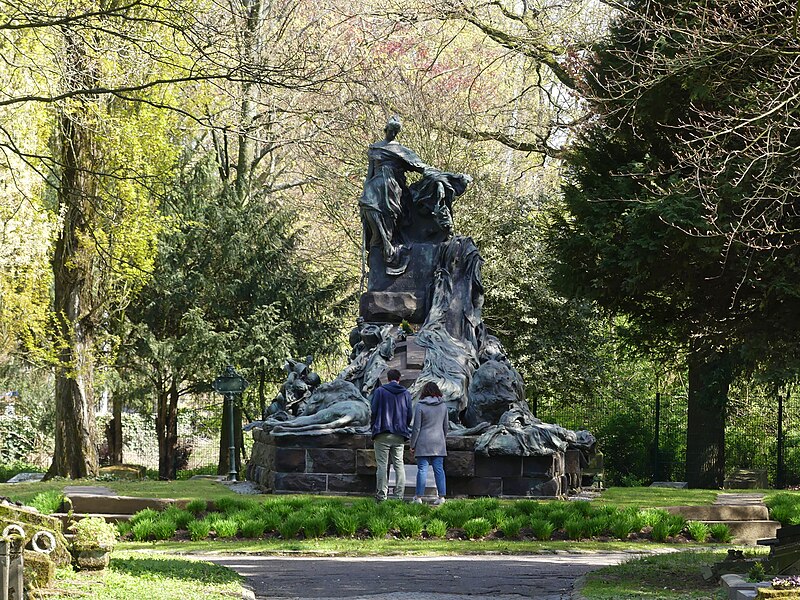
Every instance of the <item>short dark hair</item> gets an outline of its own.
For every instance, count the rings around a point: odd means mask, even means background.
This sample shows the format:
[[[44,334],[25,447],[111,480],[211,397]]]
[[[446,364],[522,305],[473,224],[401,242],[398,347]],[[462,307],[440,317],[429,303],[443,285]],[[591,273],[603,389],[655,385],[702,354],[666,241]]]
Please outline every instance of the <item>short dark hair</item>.
[[[387,381],[399,381],[401,377],[401,374],[399,370],[395,369],[390,369],[387,374]]]
[[[421,393],[421,397],[442,397],[443,395],[437,384],[435,382],[429,381],[423,387]]]

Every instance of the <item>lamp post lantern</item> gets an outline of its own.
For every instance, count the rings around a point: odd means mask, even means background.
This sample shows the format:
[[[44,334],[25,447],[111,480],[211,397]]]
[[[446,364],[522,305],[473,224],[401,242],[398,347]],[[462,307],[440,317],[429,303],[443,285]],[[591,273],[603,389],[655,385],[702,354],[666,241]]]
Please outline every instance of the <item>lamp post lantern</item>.
[[[224,404],[223,411],[227,416],[229,428],[229,471],[228,480],[233,481],[237,481],[236,459],[236,449],[234,423],[234,405],[236,396],[242,394],[249,384],[244,378],[239,375],[231,365],[228,365],[222,374],[213,381],[212,386],[215,391],[224,396]]]

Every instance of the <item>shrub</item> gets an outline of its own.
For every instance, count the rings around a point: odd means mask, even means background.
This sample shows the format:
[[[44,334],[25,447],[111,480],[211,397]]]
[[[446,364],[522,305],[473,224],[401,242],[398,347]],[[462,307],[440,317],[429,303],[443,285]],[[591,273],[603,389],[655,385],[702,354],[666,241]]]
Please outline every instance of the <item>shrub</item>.
[[[401,536],[409,538],[418,537],[421,535],[424,526],[422,518],[414,515],[407,515],[400,518],[397,523],[398,528]]]
[[[58,490],[50,490],[36,494],[28,503],[28,505],[36,509],[43,514],[51,514],[59,511],[61,507],[64,497],[62,492]]]
[[[34,465],[29,464],[23,461],[16,461],[9,463],[0,463],[0,484],[7,481],[20,473],[27,472],[41,472],[40,468]]]
[[[670,528],[669,524],[665,518],[656,522],[653,526],[651,534],[653,541],[660,542],[664,542],[670,534]]]
[[[264,521],[259,519],[250,519],[241,524],[241,532],[244,537],[252,539],[255,538],[260,538],[264,533],[266,529],[266,525]]]
[[[617,515],[610,520],[609,525],[610,532],[614,537],[625,541],[633,531],[639,531],[636,527],[637,522],[631,515],[622,513]]]
[[[506,512],[502,509],[497,509],[487,512],[484,518],[488,519],[494,528],[498,528],[501,522],[505,521],[507,518]]]
[[[158,540],[168,540],[174,537],[177,529],[175,522],[168,517],[163,516],[153,522],[151,531],[153,539]]]
[[[721,543],[729,543],[732,539],[732,535],[729,528],[726,524],[722,523],[718,523],[710,526],[709,531],[712,538]]]
[[[228,496],[224,496],[215,500],[215,507],[217,511],[226,514],[232,513],[238,511],[249,510],[254,508],[258,508],[258,504],[252,500],[241,498]]]
[[[168,508],[162,513],[163,517],[171,519],[174,523],[177,529],[186,529],[188,523],[192,521],[194,518],[193,514],[187,510],[180,509],[179,507],[173,505]]]
[[[197,515],[206,512],[208,508],[208,505],[206,501],[201,499],[196,499],[189,502],[184,509],[195,515]]]
[[[569,540],[578,540],[585,536],[586,527],[587,521],[581,517],[572,517],[564,523],[564,529]]]
[[[558,508],[556,509],[549,509],[546,514],[546,519],[552,523],[555,528],[561,528],[565,526],[566,521],[572,517],[569,510],[562,508]]]
[[[653,527],[667,515],[670,514],[665,511],[661,509],[646,509],[639,512],[639,514],[643,520],[645,526]]]
[[[429,520],[425,527],[425,530],[430,537],[437,538],[444,538],[447,533],[447,524],[440,519],[436,518]]]
[[[187,528],[191,541],[197,541],[205,539],[209,536],[211,528],[210,522],[203,520],[194,520],[187,524]]]
[[[296,537],[302,528],[304,524],[302,515],[298,514],[294,514],[279,523],[277,527],[277,530],[283,539],[291,539]]]
[[[501,523],[499,527],[505,537],[510,538],[518,537],[521,529],[525,523],[524,517],[519,516],[508,518]]]
[[[312,514],[311,516],[307,517],[303,523],[303,532],[306,538],[318,538],[324,536],[327,530],[328,524],[327,517],[323,514]]]
[[[710,534],[710,529],[707,524],[699,521],[690,521],[687,525],[687,529],[690,537],[695,540],[701,543],[706,542]]]
[[[155,519],[149,518],[151,519],[145,519],[139,520],[134,523],[132,521],[131,534],[135,541],[147,541],[152,538]]]
[[[110,551],[116,545],[117,537],[117,529],[114,524],[106,522],[104,518],[100,517],[86,517],[73,523],[69,528],[74,533],[72,542],[75,549],[94,549],[98,548]]]
[[[513,503],[512,508],[513,511],[520,515],[526,515],[531,516],[541,512],[542,503],[534,500],[521,500]]]
[[[479,517],[468,520],[464,525],[465,532],[470,539],[475,539],[482,538],[489,534],[492,530],[492,525],[488,518]]]
[[[437,509],[436,516],[447,523],[449,527],[456,528],[462,528],[465,523],[471,518],[471,512],[469,506],[462,501],[452,501],[441,506]]]
[[[344,537],[352,537],[355,533],[359,525],[359,521],[357,516],[344,511],[335,515],[333,519],[335,528],[338,535]]]
[[[471,504],[472,514],[475,517],[482,517],[493,511],[500,509],[500,501],[496,498],[483,497],[473,500]]]
[[[585,526],[585,532],[591,537],[595,537],[599,536],[608,530],[609,526],[609,520],[608,516],[599,514],[592,517],[587,520]]]
[[[218,537],[227,538],[236,536],[239,530],[239,524],[236,520],[228,518],[214,520],[214,529]]]
[[[118,521],[116,524],[117,530],[119,537],[123,537],[130,533],[132,528],[132,524],[128,521]]]
[[[668,528],[668,532],[669,536],[676,536],[681,533],[687,524],[686,520],[683,516],[679,515],[675,515],[669,514],[665,519]]]
[[[370,533],[371,537],[378,539],[385,538],[390,528],[390,524],[388,520],[383,517],[377,516],[371,516],[367,522],[367,527]]]
[[[130,518],[130,522],[135,525],[141,521],[154,521],[161,516],[159,512],[151,508],[147,508],[140,511],[135,514]]]
[[[542,518],[535,518],[531,520],[530,525],[533,533],[537,540],[544,541],[550,540],[555,529],[554,525],[552,522]]]

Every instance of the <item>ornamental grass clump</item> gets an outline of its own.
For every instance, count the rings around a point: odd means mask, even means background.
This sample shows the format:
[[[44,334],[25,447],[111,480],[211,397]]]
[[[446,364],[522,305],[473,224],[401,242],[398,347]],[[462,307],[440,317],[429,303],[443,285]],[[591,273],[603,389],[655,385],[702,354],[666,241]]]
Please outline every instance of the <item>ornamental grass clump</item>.
[[[328,528],[328,523],[327,516],[323,513],[316,513],[308,516],[303,523],[303,533],[306,538],[312,539],[316,539],[324,536]]]
[[[151,508],[146,508],[136,513],[130,518],[130,522],[134,525],[141,521],[154,521],[160,516],[159,512]]]
[[[413,515],[407,515],[400,518],[397,523],[397,527],[401,536],[408,538],[413,538],[420,537],[424,527],[424,523],[421,517]]]
[[[177,529],[186,529],[187,524],[195,518],[192,512],[173,505],[167,508],[162,514],[162,518],[168,518],[174,523]]]
[[[783,525],[797,524],[800,523],[800,498],[796,495],[783,492],[776,494],[765,501],[769,509],[769,514],[771,519],[779,521]]]
[[[710,529],[707,524],[699,521],[688,521],[686,528],[690,537],[694,540],[700,543],[705,543],[708,539],[710,535]]]
[[[551,539],[556,526],[550,521],[543,518],[535,518],[531,520],[530,525],[532,531],[537,540],[542,541],[547,541]]]
[[[211,529],[211,522],[204,520],[195,520],[187,524],[187,528],[191,541],[198,541],[203,540],[209,537]]]
[[[492,524],[487,518],[477,517],[468,520],[464,525],[464,530],[467,536],[471,539],[477,539],[485,537],[493,530]]]
[[[64,496],[62,492],[58,490],[48,490],[50,491],[41,492],[35,495],[27,504],[32,507],[37,509],[41,514],[50,514],[58,512],[63,502]]]
[[[155,521],[152,517],[148,519],[141,519],[131,525],[131,535],[134,541],[147,541],[153,538],[153,532]]]
[[[163,516],[153,522],[151,531],[152,533],[152,539],[157,540],[167,540],[171,539],[175,536],[177,529],[175,522],[170,518],[166,516]]]
[[[628,514],[620,513],[610,520],[609,525],[609,529],[613,537],[623,540],[627,540],[631,533],[638,531],[642,528],[637,527],[637,520],[632,516]]]
[[[508,518],[500,523],[498,528],[506,538],[515,538],[519,537],[521,529],[525,524],[525,518],[521,516]]]
[[[242,523],[240,529],[242,536],[249,539],[256,539],[261,537],[264,533],[266,529],[266,525],[264,521],[260,519],[251,519]]]
[[[447,503],[441,506],[436,509],[436,516],[444,521],[452,528],[462,528],[467,521],[472,517],[470,507],[462,501],[455,500]]]
[[[567,520],[564,524],[564,529],[568,539],[573,540],[578,540],[586,536],[586,532],[587,520],[579,516],[575,516]]]
[[[502,509],[495,509],[488,512],[483,516],[488,519],[494,528],[499,528],[499,525],[508,518],[506,511]]]
[[[184,509],[196,516],[203,513],[207,512],[208,507],[208,503],[204,500],[200,499],[191,500]]]
[[[333,520],[334,526],[338,535],[344,537],[353,537],[359,525],[359,520],[357,516],[344,511],[334,515]]]
[[[425,526],[425,530],[428,536],[432,538],[442,538],[446,537],[447,531],[447,524],[440,519],[434,518],[427,522]]]
[[[367,528],[372,538],[379,539],[385,538],[390,529],[390,523],[386,518],[379,516],[371,516],[367,521]]]
[[[710,526],[710,534],[713,539],[720,543],[730,543],[733,537],[729,527],[723,523],[718,523]]]
[[[304,518],[302,514],[295,514],[290,516],[278,524],[277,530],[283,539],[292,539],[296,537],[301,530],[304,524]]]
[[[236,520],[228,518],[214,520],[213,528],[216,533],[217,537],[224,538],[231,538],[236,536],[239,530],[239,524]]]

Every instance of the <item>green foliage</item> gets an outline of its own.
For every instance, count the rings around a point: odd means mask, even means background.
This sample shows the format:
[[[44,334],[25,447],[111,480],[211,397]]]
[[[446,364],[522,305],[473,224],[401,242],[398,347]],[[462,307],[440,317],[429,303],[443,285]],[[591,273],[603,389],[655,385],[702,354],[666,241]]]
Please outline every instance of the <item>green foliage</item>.
[[[211,527],[211,523],[206,520],[195,520],[187,523],[187,529],[190,535],[190,539],[193,541],[197,541],[205,539],[210,535]]]
[[[690,537],[698,542],[703,543],[707,541],[710,535],[710,527],[705,523],[697,521],[689,521],[686,528]]]
[[[334,516],[334,525],[338,535],[346,537],[352,537],[355,533],[359,524],[359,520],[357,516],[346,512],[342,512]]]
[[[111,550],[116,545],[117,537],[117,530],[114,524],[106,522],[102,517],[86,517],[73,523],[69,528],[73,533],[73,546],[78,549],[92,549],[99,548],[107,550]]]
[[[192,499],[186,506],[186,510],[195,515],[196,516],[207,511],[208,504],[205,500],[199,499]]]
[[[632,532],[641,530],[641,527],[637,527],[638,524],[636,519],[629,514],[621,513],[616,515],[610,520],[609,527],[611,533],[614,537],[622,540],[626,540]]]
[[[136,513],[130,518],[130,522],[135,525],[141,521],[153,521],[159,517],[159,512],[151,508],[146,508]]]
[[[59,490],[49,490],[38,494],[27,504],[33,507],[43,514],[51,514],[59,511],[65,496]]]
[[[424,523],[421,517],[410,515],[399,518],[397,522],[397,527],[401,536],[408,538],[415,538],[420,536],[424,528]]]
[[[18,416],[0,418],[0,454],[5,462],[21,464],[33,450],[36,444],[37,432],[32,420],[26,416]],[[32,468],[34,472],[41,471],[37,468]]]
[[[325,535],[328,526],[328,522],[326,516],[322,514],[313,514],[306,518],[303,523],[303,532],[306,538],[319,538]],[[345,535],[347,534],[339,533],[341,535]],[[337,528],[337,534],[338,532],[338,526]]]
[[[526,523],[526,519],[522,516],[513,517],[507,518],[500,523],[499,528],[501,530],[505,538],[514,538],[518,537],[522,528]]]
[[[177,529],[186,529],[187,524],[195,518],[192,512],[185,510],[173,505],[169,507],[162,513],[162,517],[169,519],[174,523]]]
[[[260,538],[264,533],[266,529],[266,524],[263,520],[257,519],[250,519],[241,524],[240,532],[246,538]],[[307,524],[304,528],[308,537],[307,528]]]
[[[155,521],[152,517],[145,519],[140,519],[135,522],[131,521],[131,534],[134,541],[147,541],[152,539]]]
[[[587,521],[580,517],[570,517],[564,524],[564,529],[568,538],[572,540],[578,540],[584,537],[586,537]]]
[[[175,535],[177,528],[175,521],[166,515],[162,515],[161,517],[152,522],[151,533],[153,539],[158,540],[167,540],[172,539]]]
[[[118,521],[116,524],[118,537],[122,538],[129,534],[132,528],[132,524],[128,521]]]
[[[213,522],[213,527],[218,537],[227,538],[235,537],[239,530],[239,524],[235,519],[229,518],[224,518],[222,519],[218,519]]]
[[[388,519],[378,516],[371,516],[367,521],[367,527],[371,537],[378,539],[384,539],[390,530],[390,523]]]
[[[304,516],[301,514],[294,514],[279,523],[277,530],[283,539],[292,539],[297,537],[304,525]]]
[[[438,518],[444,521],[452,528],[462,528],[466,521],[472,518],[473,512],[470,506],[467,502],[460,500],[453,500],[439,507],[436,512]]]
[[[37,467],[21,461],[14,461],[7,463],[0,463],[0,483],[6,482],[17,474],[25,472],[38,472],[41,470]]]
[[[447,524],[439,518],[435,518],[428,521],[425,525],[425,530],[429,537],[436,538],[444,538],[447,533]]]
[[[766,580],[766,570],[763,562],[755,562],[752,566],[748,572],[748,580],[752,582],[760,582]]]
[[[718,542],[723,543],[729,543],[732,539],[732,535],[729,528],[726,524],[722,523],[718,523],[710,526],[710,534],[712,538]]]
[[[544,541],[551,540],[555,527],[553,523],[543,518],[539,518],[533,517],[530,523],[530,526],[533,533],[537,540]]]
[[[464,530],[467,536],[471,539],[483,538],[491,532],[493,528],[491,521],[482,517],[478,517],[467,520],[464,525]]]

